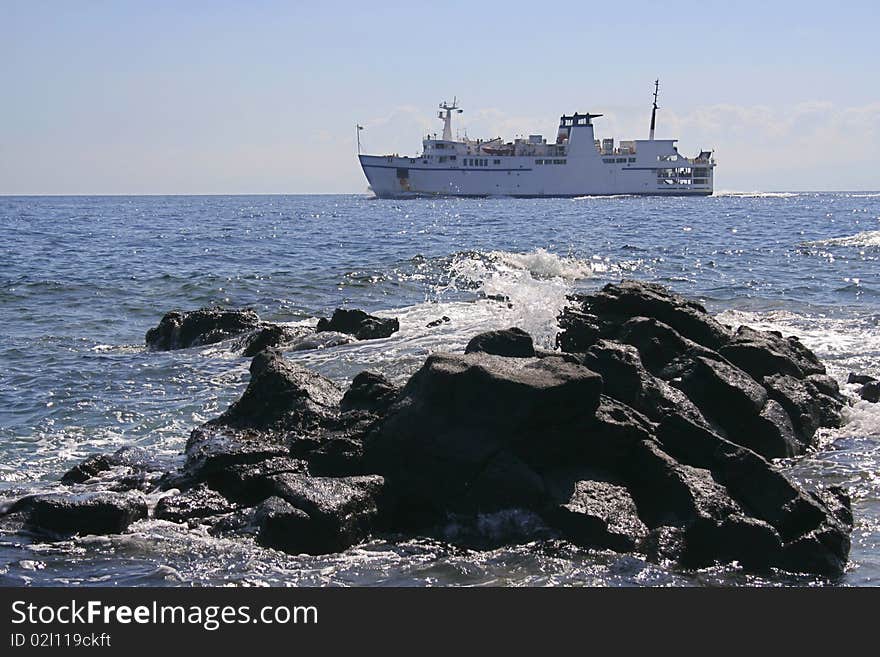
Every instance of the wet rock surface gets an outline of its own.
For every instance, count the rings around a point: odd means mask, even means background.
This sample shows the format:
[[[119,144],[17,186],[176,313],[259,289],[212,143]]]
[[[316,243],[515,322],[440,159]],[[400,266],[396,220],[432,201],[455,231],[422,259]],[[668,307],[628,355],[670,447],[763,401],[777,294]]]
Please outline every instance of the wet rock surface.
[[[465,354],[480,352],[503,356],[528,358],[536,355],[532,337],[523,330],[517,327],[489,332],[479,334],[470,340],[465,349]]]
[[[223,414],[192,431],[180,469],[149,480],[152,492],[167,491],[155,508],[156,519],[207,526],[214,535],[255,537],[260,545],[293,553],[318,554],[343,550],[378,533],[435,535],[448,519],[525,509],[544,524],[531,535],[510,535],[508,541],[536,540],[550,533],[583,547],[631,552],[693,568],[736,561],[749,570],[781,569],[837,577],[846,565],[853,519],[846,491],[835,488],[809,491],[790,481],[770,459],[796,456],[812,445],[818,429],[839,425],[845,400],[816,357],[796,339],[743,327],[733,330],[717,322],[700,306],[657,285],[623,281],[591,295],[576,295],[559,318],[558,352],[536,351],[530,335],[516,328],[477,335],[464,353],[434,353],[400,389],[377,372],[361,372],[345,390],[326,378],[288,360],[267,341],[252,358],[249,387]],[[111,487],[116,468],[153,472],[119,453],[91,457],[64,475],[71,493],[25,498],[3,509],[23,516],[32,530],[58,534],[119,532],[148,512],[139,492],[80,492],[98,482]],[[374,338],[396,330],[396,322],[339,310],[318,329]]]
[[[205,308],[188,312],[173,311],[165,314],[158,325],[147,332],[145,338],[146,345],[149,349],[163,351],[188,348],[216,343],[255,329],[261,325],[260,317],[252,310],[229,310],[221,308]]]
[[[320,319],[316,328],[300,325],[280,324],[264,321],[251,309],[236,310],[218,307],[187,311],[172,311],[163,316],[159,324],[146,333],[145,342],[147,349],[157,351],[168,351],[209,345],[231,340],[230,350],[251,358],[267,348],[283,348],[295,351],[332,347],[358,340],[384,338],[399,330],[399,320],[375,317],[358,310],[336,310],[331,319]]]
[[[317,332],[332,331],[351,335],[360,340],[384,338],[388,337],[399,330],[399,321],[395,318],[382,318],[370,315],[361,310],[353,309],[336,309],[330,319],[324,318],[319,319],[317,326]]]

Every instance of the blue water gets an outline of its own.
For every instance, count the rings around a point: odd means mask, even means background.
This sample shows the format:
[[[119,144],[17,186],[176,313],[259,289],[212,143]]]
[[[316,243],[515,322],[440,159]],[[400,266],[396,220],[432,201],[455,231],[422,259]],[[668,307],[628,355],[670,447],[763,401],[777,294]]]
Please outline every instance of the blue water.
[[[471,335],[487,328],[521,325],[550,347],[564,294],[626,277],[654,280],[699,298],[724,321],[794,332],[827,361],[831,373],[843,382],[850,369],[880,375],[880,193],[727,194],[701,199],[617,197],[564,200],[442,200],[382,201],[359,196],[107,197],[0,197],[0,497],[53,488],[60,474],[84,456],[132,444],[146,447],[167,467],[176,465],[190,429],[221,412],[247,385],[247,363],[224,345],[166,353],[144,352],[143,335],[167,311],[217,304],[254,307],[266,320],[307,324],[343,304],[401,318],[401,331],[388,339],[289,355],[342,383],[367,367],[403,381],[431,351],[461,349]],[[761,584],[813,583],[791,575],[754,578],[731,566],[690,573],[650,564],[636,557],[543,543],[485,552],[462,551],[439,541],[374,542],[331,557],[296,557],[258,548],[247,539],[219,539],[158,520],[140,521],[125,535],[39,544],[0,525],[0,584],[381,584]],[[845,428],[824,434],[818,451],[782,465],[791,476],[807,483],[840,483],[853,495],[856,520],[851,564],[841,584],[874,585],[880,578],[880,408],[858,401]],[[431,330],[424,325],[444,314],[453,321]],[[518,517],[491,517],[484,524],[528,521]],[[512,308],[486,297],[497,293],[510,297]]]

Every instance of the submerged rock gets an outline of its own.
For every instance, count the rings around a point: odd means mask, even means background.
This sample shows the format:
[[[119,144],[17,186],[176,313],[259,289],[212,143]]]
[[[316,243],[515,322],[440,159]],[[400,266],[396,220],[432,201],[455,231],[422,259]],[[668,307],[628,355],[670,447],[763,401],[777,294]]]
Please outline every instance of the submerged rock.
[[[136,493],[91,492],[76,494],[55,494],[39,495],[30,499],[28,503],[27,523],[31,528],[44,532],[62,535],[112,534],[123,532],[132,522],[147,517],[147,505],[143,496]]]
[[[872,381],[863,385],[859,391],[860,398],[866,401],[873,403],[880,402],[880,382]]]
[[[181,494],[164,496],[158,501],[154,514],[155,518],[179,523],[195,518],[201,518],[229,513],[235,510],[236,506],[219,493],[201,484]]]
[[[216,343],[258,328],[261,323],[259,316],[252,310],[229,310],[217,307],[185,312],[173,311],[164,315],[159,324],[147,332],[145,338],[147,348],[159,351],[180,349]]]
[[[336,309],[330,319],[320,318],[317,325],[317,332],[333,331],[351,335],[360,340],[384,338],[388,337],[399,330],[399,322],[397,318],[382,318],[370,315],[361,310],[353,309]]]
[[[876,378],[869,375],[863,374],[859,374],[854,372],[850,372],[847,379],[847,383],[852,384],[856,384],[863,385],[877,381]]]

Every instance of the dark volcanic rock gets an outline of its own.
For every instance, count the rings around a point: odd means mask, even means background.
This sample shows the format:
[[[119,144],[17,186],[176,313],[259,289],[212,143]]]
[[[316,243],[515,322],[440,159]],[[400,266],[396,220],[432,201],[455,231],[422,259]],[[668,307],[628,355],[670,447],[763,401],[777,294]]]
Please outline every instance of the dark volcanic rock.
[[[601,375],[603,379],[603,393],[631,407],[655,421],[659,421],[669,413],[683,414],[702,424],[706,422],[699,410],[683,392],[647,371],[641,361],[639,353],[634,346],[606,340],[600,340],[582,354],[581,360],[587,367]]]
[[[330,319],[320,318],[317,325],[317,332],[334,331],[351,335],[360,340],[375,339],[388,337],[399,330],[399,321],[395,318],[382,318],[370,315],[361,310],[353,309],[336,309]]]
[[[508,328],[510,329],[491,331],[479,334],[470,340],[465,349],[465,354],[480,352],[502,356],[527,358],[536,356],[532,337],[522,329],[515,327]]]
[[[377,521],[379,512],[377,499],[381,497],[384,482],[380,476],[336,478],[310,477],[298,474],[284,474],[273,477],[276,493],[260,506],[257,517],[260,527],[258,539],[261,544],[297,553],[321,554],[340,551],[367,538]]]
[[[489,511],[495,505],[469,495],[470,488],[488,466],[506,451],[515,456],[526,453],[534,436],[542,434],[561,420],[575,416],[590,419],[598,404],[601,391],[601,377],[585,368],[555,358],[533,359],[513,359],[478,353],[463,355],[432,355],[401,391],[401,396],[366,445],[367,466],[388,477],[389,483],[400,496],[413,503],[425,505],[439,511]],[[520,480],[531,478],[520,468],[508,468]]]
[[[344,394],[340,403],[340,408],[343,412],[355,410],[361,410],[379,414],[384,413],[397,397],[399,389],[386,378],[380,374],[368,371],[364,371],[355,376],[350,387]]]
[[[565,352],[574,353],[584,351],[598,340],[600,336],[600,326],[598,316],[582,311],[575,307],[566,306],[558,318],[558,324],[561,330],[556,337],[556,346]]]
[[[286,457],[289,453],[288,447],[275,436],[252,430],[239,430],[227,427],[208,424],[193,430],[185,448],[186,460],[180,481],[173,478],[166,482],[165,488],[178,487],[187,487],[206,480],[211,485],[223,490],[221,482],[227,478],[232,466],[253,464],[279,457]]]
[[[536,350],[529,335],[516,328],[477,335],[463,355],[433,354],[401,389],[376,372],[360,372],[345,393],[331,381],[283,358],[272,345],[289,337],[264,325],[249,328],[241,344],[254,356],[248,389],[225,413],[191,432],[182,470],[165,476],[158,486],[183,492],[159,500],[155,517],[204,527],[218,536],[253,535],[260,544],[292,552],[318,554],[343,550],[378,531],[423,532],[442,537],[450,521],[477,531],[498,516],[517,531],[486,534],[492,544],[560,536],[582,546],[632,552],[694,568],[735,561],[750,570],[781,569],[835,576],[843,572],[849,551],[852,514],[847,495],[835,487],[808,492],[791,481],[767,459],[802,453],[820,427],[838,426],[845,400],[816,357],[795,339],[741,327],[735,334],[709,316],[702,307],[654,285],[626,281],[578,298],[560,316],[558,343],[566,353]],[[147,511],[143,496],[103,494],[30,496],[5,505],[1,513],[37,529],[65,534],[121,531]],[[64,475],[72,489],[130,485],[125,478],[149,480],[153,467],[138,449],[91,457]],[[376,337],[397,329],[397,320],[379,320],[359,311],[336,311],[332,320],[323,320],[315,341],[360,338]],[[166,331],[168,343],[181,340],[182,319]]]
[[[68,484],[82,483],[97,476],[102,473],[108,471],[115,465],[111,455],[105,454],[97,454],[88,457],[82,462],[78,464],[66,472],[61,479],[61,483]]]
[[[847,379],[847,383],[852,384],[856,384],[863,385],[877,381],[877,378],[864,374],[859,374],[854,372],[850,372]]]
[[[332,416],[337,412],[342,393],[334,383],[318,374],[284,359],[277,350],[271,348],[259,353],[253,360],[250,367],[251,378],[248,386],[241,398],[211,424],[225,425],[236,428],[305,430]]]
[[[816,430],[822,427],[835,427],[840,425],[843,403],[836,398],[822,393],[810,378],[800,379],[790,375],[777,374],[764,377],[763,383],[771,398],[779,403],[788,413],[799,441],[805,445],[811,444]]]
[[[173,350],[216,343],[257,328],[262,324],[257,314],[251,310],[228,310],[221,308],[206,308],[188,312],[170,312],[165,315],[157,326],[147,331],[145,339],[147,348],[155,350]]]
[[[574,295],[575,306],[589,321],[582,324],[578,322],[570,327],[562,326],[562,321],[566,320],[564,312],[560,324],[563,329],[560,346],[570,341],[564,334],[572,330],[580,331],[582,326],[595,326],[602,337],[616,337],[621,326],[628,320],[635,317],[654,319],[669,326],[682,336],[705,347],[716,350],[730,339],[730,331],[709,315],[703,306],[671,292],[666,288],[660,285],[630,280],[624,280],[617,284],[609,284],[593,295]],[[598,318],[594,325],[592,317]],[[575,317],[571,314],[568,319]]]
[[[442,316],[442,317],[432,321],[426,324],[426,328],[434,328],[441,325],[445,323],[448,323],[452,320],[448,316]]]
[[[641,359],[647,369],[656,374],[671,362],[684,357],[704,357],[721,360],[718,354],[682,336],[669,326],[653,318],[636,317],[628,320],[621,325],[617,338],[622,342],[634,346],[638,351]]]
[[[880,402],[880,382],[872,381],[874,382],[869,382],[863,385],[859,391],[860,398],[866,401],[873,403]]]
[[[29,500],[28,525],[37,530],[64,535],[110,534],[123,532],[132,522],[147,517],[147,508],[145,500],[142,495],[135,493],[122,494],[102,492],[66,495],[58,494],[39,495]]]
[[[62,477],[61,482],[68,485],[83,483],[93,484],[99,479],[103,486],[119,492],[130,490],[146,491],[152,488],[156,479],[160,476],[159,469],[145,449],[138,447],[124,447],[111,454],[99,454],[90,456],[66,472]]]
[[[608,548],[623,552],[633,551],[646,538],[648,530],[640,519],[634,502],[625,487],[602,481],[582,480],[574,482],[570,495],[563,503],[545,512],[544,517],[548,524],[557,529],[571,542],[585,547]]]
[[[261,351],[271,347],[279,347],[290,343],[296,339],[303,336],[304,330],[273,324],[265,324],[265,325],[245,336],[236,347],[241,350],[244,357],[253,357]]]
[[[705,417],[725,435],[735,442],[750,448],[767,458],[775,458],[791,456],[801,453],[807,447],[796,438],[790,419],[782,406],[769,398],[766,390],[746,373],[725,362],[702,357],[670,365],[664,372],[664,377],[670,380],[672,385],[682,390],[697,406]]]
[[[730,341],[719,349],[719,353],[736,366],[745,371],[759,381],[766,376],[777,374],[785,374],[801,378],[813,374],[825,374],[825,368],[815,355],[795,337],[784,338],[781,333],[774,331],[760,331],[741,325]]]
[[[235,510],[236,506],[219,493],[202,484],[178,495],[169,495],[161,498],[157,503],[154,514],[155,518],[179,523],[194,518],[201,518],[229,513]]]

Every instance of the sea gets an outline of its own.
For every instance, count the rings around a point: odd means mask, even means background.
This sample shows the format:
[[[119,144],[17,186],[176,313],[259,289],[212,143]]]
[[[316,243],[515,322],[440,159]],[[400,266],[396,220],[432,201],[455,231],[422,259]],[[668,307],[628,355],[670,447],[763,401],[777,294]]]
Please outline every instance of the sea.
[[[44,542],[0,527],[0,585],[11,586],[266,586],[666,586],[815,585],[874,586],[880,579],[880,406],[859,400],[846,379],[850,371],[880,376],[880,193],[720,193],[706,198],[586,197],[571,199],[465,199],[379,200],[363,195],[0,197],[0,500],[59,488],[59,475],[89,455],[140,445],[169,469],[181,464],[183,447],[192,428],[220,414],[247,387],[249,363],[225,343],[171,352],[145,351],[144,335],[166,312],[218,305],[253,308],[266,320],[307,326],[341,306],[400,318],[400,331],[388,338],[287,355],[343,385],[367,368],[403,383],[433,351],[461,351],[471,336],[489,329],[520,326],[545,347],[553,347],[558,313],[572,292],[593,290],[624,278],[655,281],[701,301],[723,321],[796,335],[822,358],[853,401],[843,428],[822,431],[815,451],[778,464],[790,477],[807,485],[841,484],[852,496],[855,521],[850,564],[842,578],[833,581],[788,573],[747,574],[736,563],[692,572],[612,552],[581,549],[561,541],[541,541],[489,550],[465,549],[456,542],[456,521],[434,538],[384,537],[330,556],[291,555],[259,547],[249,538],[214,538],[204,530],[152,519],[136,522],[126,534]],[[530,518],[514,511],[478,518],[478,529],[489,534]],[[445,316],[450,320],[429,329],[428,324]]]

